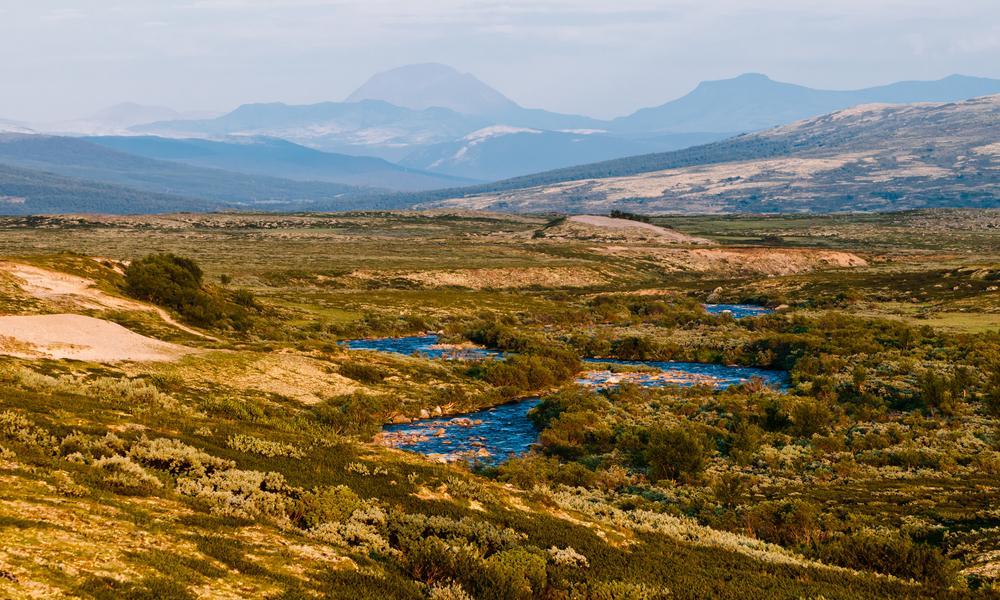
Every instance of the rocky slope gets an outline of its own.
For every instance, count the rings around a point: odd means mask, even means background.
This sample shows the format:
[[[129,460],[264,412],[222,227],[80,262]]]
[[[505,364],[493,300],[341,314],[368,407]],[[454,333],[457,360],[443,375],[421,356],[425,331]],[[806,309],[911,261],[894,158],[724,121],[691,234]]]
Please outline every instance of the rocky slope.
[[[1000,200],[1000,94],[956,103],[896,105],[865,105],[798,122],[794,124],[678,152],[641,156],[571,169],[559,173],[536,175],[538,181],[552,181],[524,188],[428,201],[425,206],[523,211],[604,212],[612,208],[651,213],[740,212],[826,212],[852,210],[893,210],[936,206],[994,207]]]

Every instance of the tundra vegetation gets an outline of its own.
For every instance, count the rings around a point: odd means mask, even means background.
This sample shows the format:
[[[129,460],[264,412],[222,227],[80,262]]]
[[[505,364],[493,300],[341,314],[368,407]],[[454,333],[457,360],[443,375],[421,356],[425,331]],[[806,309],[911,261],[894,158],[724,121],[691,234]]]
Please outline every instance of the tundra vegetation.
[[[628,255],[593,241],[549,240],[534,236],[552,217],[427,213],[8,218],[0,220],[0,253],[5,261],[90,279],[93,291],[129,302],[96,304],[78,291],[34,287],[0,267],[0,311],[7,315],[79,313],[116,322],[135,332],[193,349],[169,362],[102,362],[0,357],[0,596],[116,598],[348,597],[353,598],[989,598],[1000,590],[1000,248],[996,211],[934,211],[883,215],[651,218],[652,223],[709,239],[752,258],[739,263],[663,262],[665,248],[650,242],[631,244]],[[497,466],[438,462],[378,444],[381,425],[440,412],[451,415],[531,396],[543,398],[529,416],[540,431],[536,449]],[[581,361],[590,357],[725,363],[788,370],[789,388],[779,391],[755,381],[720,391],[707,386],[643,388],[625,383],[599,391],[574,383],[586,368],[636,368]],[[446,343],[483,345],[509,352],[507,360],[453,361],[344,349],[342,339],[440,332]],[[705,313],[702,302],[749,302],[778,308],[773,314],[741,319]],[[794,269],[776,269],[766,253],[793,249],[805,257]],[[838,253],[860,259],[847,268],[826,258]],[[176,321],[135,306],[155,303]]]

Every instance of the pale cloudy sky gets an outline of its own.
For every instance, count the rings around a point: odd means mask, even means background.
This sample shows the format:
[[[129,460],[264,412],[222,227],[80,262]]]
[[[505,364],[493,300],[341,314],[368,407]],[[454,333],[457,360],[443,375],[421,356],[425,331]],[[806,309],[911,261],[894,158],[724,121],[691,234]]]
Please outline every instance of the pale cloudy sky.
[[[0,118],[35,120],[73,118],[125,100],[189,110],[227,110],[247,101],[284,101],[292,104],[342,99],[376,71],[414,62],[441,62],[472,73],[525,106],[608,117],[664,102],[687,92],[701,80],[725,78],[744,72],[763,72],[776,79],[818,87],[850,89],[905,79],[935,79],[953,73],[1000,77],[1000,0],[234,0],[0,0]]]

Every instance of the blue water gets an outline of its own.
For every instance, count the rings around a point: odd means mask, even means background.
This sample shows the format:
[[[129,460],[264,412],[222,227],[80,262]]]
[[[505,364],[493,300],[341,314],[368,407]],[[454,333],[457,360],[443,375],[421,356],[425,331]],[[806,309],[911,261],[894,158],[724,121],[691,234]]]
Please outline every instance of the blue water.
[[[773,309],[760,306],[743,304],[704,304],[705,308],[708,313],[716,315],[723,314],[730,314],[736,319],[765,315],[773,313]]]
[[[391,445],[410,451],[432,456],[439,455],[449,460],[464,460],[490,465],[495,465],[505,461],[511,456],[525,453],[537,439],[539,433],[527,416],[528,411],[539,403],[538,398],[524,400],[470,413],[454,418],[439,418],[425,419],[405,424],[386,425],[383,429],[384,439]]]
[[[662,387],[673,385],[688,387],[700,384],[704,384],[720,389],[747,382],[753,378],[760,378],[766,385],[781,388],[788,387],[788,372],[748,367],[701,363],[662,361],[634,361],[610,359],[585,359],[584,363],[602,363],[631,366],[650,367],[658,369],[659,373],[640,372],[625,374],[604,370],[587,372],[577,379],[578,383],[601,388],[615,385],[620,377],[643,387]]]
[[[479,360],[489,358],[503,358],[503,352],[482,348],[444,348],[436,347],[439,343],[439,336],[432,334],[427,335],[390,338],[364,339],[351,340],[341,343],[348,348],[355,350],[367,350],[385,352],[396,354],[411,355],[415,354],[434,359],[439,358],[458,360]]]
[[[537,440],[539,432],[527,416],[528,411],[539,403],[539,399],[532,398],[452,418],[439,417],[414,421],[410,423],[388,425],[383,428],[384,439],[389,445],[448,461],[461,460],[496,466],[511,457],[525,454]],[[787,373],[747,367],[675,362],[604,360],[588,359],[584,362],[656,367],[661,370],[662,376],[650,373],[638,373],[627,376],[636,384],[645,387],[662,387],[668,385],[691,386],[702,383],[721,389],[759,377],[769,385],[785,388],[788,381]],[[605,371],[587,371],[577,382],[600,388],[616,385],[621,375]]]

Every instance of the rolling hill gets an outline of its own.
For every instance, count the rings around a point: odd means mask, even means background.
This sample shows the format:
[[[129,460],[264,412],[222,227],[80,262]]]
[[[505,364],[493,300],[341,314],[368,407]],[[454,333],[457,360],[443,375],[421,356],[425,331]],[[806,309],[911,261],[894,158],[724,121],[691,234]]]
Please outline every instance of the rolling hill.
[[[863,104],[883,103],[951,102],[1000,93],[1000,80],[954,75],[935,81],[910,81],[851,91],[820,90],[792,84],[774,81],[762,74],[744,74],[732,79],[704,82],[686,96],[657,107],[643,109],[613,121],[609,128],[618,133],[683,132],[751,132]]]
[[[226,205],[173,195],[148,192],[116,185],[63,177],[49,173],[16,168],[0,164],[0,215],[36,215],[66,213],[144,214],[185,211],[201,212],[228,208]]]
[[[380,100],[365,100],[357,103],[329,102],[307,105],[291,105],[276,103],[244,105],[229,113],[213,119],[164,121],[131,128],[133,132],[173,137],[216,138],[233,135],[276,137],[323,151],[375,156],[392,160],[405,155],[415,146],[454,140],[492,123],[488,119],[476,116],[463,115],[445,108],[432,108],[417,110],[396,106]]]
[[[494,181],[532,172],[597,161],[632,154],[640,154],[651,150],[650,146],[639,142],[588,131],[570,132],[559,132],[504,126],[491,126],[472,133],[458,140],[429,146],[416,150],[402,160],[401,164],[448,174],[463,175],[486,181]]]
[[[2,134],[0,138],[0,164],[101,183],[127,187],[147,192],[198,198],[209,201],[249,206],[276,203],[310,203],[335,201],[346,195],[361,192],[359,188],[340,184],[293,181],[279,178],[247,175],[150,159],[110,149],[81,139],[38,135]]]
[[[887,210],[943,206],[998,206],[1000,197],[1000,94],[957,103],[897,105],[866,105],[794,123],[790,125],[675,152],[652,154],[552,171],[488,185],[412,197],[423,206],[534,212],[554,211],[574,213],[603,212],[613,208],[652,213],[739,212],[821,212],[863,210]]]
[[[301,181],[325,182],[408,191],[425,190],[467,184],[473,181],[457,177],[426,172],[394,164],[382,159],[323,152],[276,138],[227,138],[223,141],[167,138],[152,136],[106,136],[86,138],[89,142],[118,151],[147,158],[254,175],[263,175]]]

